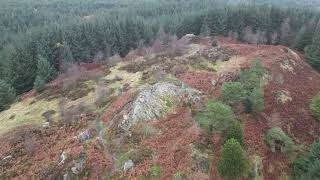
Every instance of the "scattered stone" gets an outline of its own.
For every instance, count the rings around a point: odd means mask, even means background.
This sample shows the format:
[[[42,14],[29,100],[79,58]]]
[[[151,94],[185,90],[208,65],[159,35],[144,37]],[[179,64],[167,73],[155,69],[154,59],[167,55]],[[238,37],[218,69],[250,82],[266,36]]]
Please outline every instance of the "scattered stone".
[[[78,136],[78,138],[81,143],[91,138],[91,134],[89,130],[85,130],[87,131],[81,132]]]
[[[187,41],[188,42],[192,41],[195,37],[196,38],[197,37],[193,34],[187,34],[180,39],[182,39]]]
[[[192,158],[193,160],[191,169],[196,172],[199,172],[207,174],[208,173],[210,168],[210,164],[209,155],[206,153],[201,151],[194,146],[196,145],[191,144],[192,152]]]
[[[67,158],[67,154],[64,150],[60,156],[60,161],[58,165],[64,164],[64,163]]]
[[[50,122],[44,122],[42,125],[43,128],[50,128]]]
[[[165,79],[166,75],[167,74],[163,71],[159,70],[155,72],[154,76],[157,82],[158,81],[163,81]]]
[[[262,79],[263,80],[263,84],[266,85],[271,81],[273,80],[273,76],[271,72],[265,69],[264,72]],[[282,75],[281,72],[280,75]],[[284,82],[284,79],[282,79],[283,80]],[[283,78],[283,76],[281,77]],[[275,78],[276,80],[276,77]]]
[[[72,176],[70,172],[71,171],[67,171],[63,176],[63,180],[72,180]]]
[[[252,174],[254,178],[255,179],[260,180],[264,179],[263,176],[263,162],[262,164],[263,159],[259,156],[257,155],[255,155],[250,158],[251,160],[253,170],[252,168]]]
[[[10,155],[5,157],[1,160],[0,161],[0,166],[7,164],[13,157]]]
[[[292,97],[290,96],[290,92],[285,90],[280,90],[282,91],[278,91],[276,94],[278,101],[279,101],[283,104],[287,103],[288,102],[292,101]]]
[[[239,73],[235,72],[228,72],[226,73],[220,74],[219,76],[219,80],[217,81],[222,82],[237,81],[235,80],[239,79],[240,76]]]
[[[283,74],[279,73],[275,78],[275,82],[278,84],[283,84],[285,81]]]
[[[132,160],[129,160],[124,163],[124,168],[123,166],[124,171],[126,171],[132,168],[133,166],[134,168],[134,164]]]
[[[78,175],[76,174],[80,174],[84,168],[85,163],[86,161],[84,157],[81,157],[76,160],[74,160],[74,165],[71,169],[72,173]]]
[[[123,80],[121,77],[117,76],[115,76],[113,80],[113,82],[115,82]]]
[[[295,61],[290,59],[286,59],[286,60],[281,61],[280,66],[283,70],[290,71],[288,72],[294,73],[294,67],[296,64],[296,62]]]
[[[211,80],[211,84],[214,86],[216,86],[218,82],[217,80]]]
[[[218,60],[222,61],[226,61],[230,59],[231,57],[231,53],[226,51],[226,50],[223,49],[218,47],[214,47],[209,49],[204,49],[202,50],[200,55],[207,57],[210,62],[213,63],[217,62]]]

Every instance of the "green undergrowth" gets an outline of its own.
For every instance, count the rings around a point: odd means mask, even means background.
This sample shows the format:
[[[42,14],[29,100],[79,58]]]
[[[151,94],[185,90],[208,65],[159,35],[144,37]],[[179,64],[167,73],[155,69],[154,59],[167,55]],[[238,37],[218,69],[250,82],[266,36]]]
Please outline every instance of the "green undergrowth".
[[[201,57],[199,63],[192,64],[188,64],[187,67],[190,70],[188,71],[203,72],[217,72],[219,69],[220,65],[216,63],[211,63],[210,61],[203,57]]]
[[[47,111],[51,110],[56,112],[53,116],[54,121],[60,121],[61,119],[59,109],[59,104],[64,98],[68,98],[67,102],[66,107],[76,106],[84,102],[87,106],[91,106],[95,107],[95,103],[96,99],[95,89],[98,85],[99,81],[104,80],[110,82],[106,85],[112,89],[112,93],[108,102],[106,102],[103,106],[94,108],[94,112],[103,113],[106,106],[110,105],[121,92],[125,85],[133,87],[136,87],[140,85],[141,81],[142,72],[133,73],[129,73],[118,69],[123,65],[120,63],[111,69],[111,73],[99,79],[83,81],[77,83],[72,89],[66,90],[62,92],[58,89],[47,89],[41,93],[37,95],[18,102],[12,104],[10,108],[4,111],[0,112],[0,134],[6,133],[16,128],[21,126],[28,125],[41,126],[45,120],[42,114]],[[120,77],[118,81],[114,81],[116,76]],[[171,102],[169,101],[165,101],[166,104]]]

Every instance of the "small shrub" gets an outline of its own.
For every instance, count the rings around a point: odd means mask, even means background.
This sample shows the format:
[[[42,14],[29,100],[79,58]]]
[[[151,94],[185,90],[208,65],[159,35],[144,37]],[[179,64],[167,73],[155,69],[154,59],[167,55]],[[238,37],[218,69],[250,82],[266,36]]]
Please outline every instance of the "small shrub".
[[[37,76],[34,83],[34,87],[37,92],[41,92],[45,89],[46,83],[44,79],[43,79],[39,76]]]
[[[230,105],[232,105],[241,102],[245,99],[246,95],[246,93],[241,83],[239,82],[227,82],[223,84],[221,91],[221,97],[222,101]]]
[[[297,180],[309,180],[318,179],[320,176],[320,140],[318,140],[318,141],[311,145],[311,146],[308,152],[304,153],[304,154],[294,161],[294,173]]]
[[[243,85],[244,89],[249,93],[254,89],[260,87],[261,80],[263,76],[264,72],[264,70],[262,64],[260,60],[257,60],[254,66],[253,66],[248,70],[242,71],[240,75],[240,81]]]
[[[133,151],[130,158],[131,158],[134,163],[135,164],[137,165],[144,162],[146,160],[150,160],[152,159],[153,151],[149,148],[145,146],[142,147],[138,148],[137,148]]]
[[[152,178],[156,178],[160,177],[163,171],[161,167],[162,166],[156,165],[155,165],[151,167],[149,171]]]
[[[264,70],[260,60],[257,60],[254,66],[253,66],[248,70],[243,70],[240,75],[240,82],[228,82],[224,83],[221,92],[221,98],[226,104],[233,105],[237,103],[244,103],[247,113],[256,112],[260,112],[264,110],[264,94],[263,90],[260,86],[262,78],[264,74]]]
[[[244,89],[249,93],[255,88],[258,87],[260,87],[260,79],[258,75],[249,70],[245,71],[242,71],[240,75],[240,81],[242,84]]]
[[[57,81],[61,83],[62,85],[62,90],[65,91],[70,91],[76,88],[80,81],[95,80],[97,80],[105,74],[102,71],[98,70],[88,70],[83,66],[75,64],[72,64],[66,71],[57,78]]]
[[[219,175],[227,179],[235,179],[233,178],[244,176],[248,172],[249,164],[244,151],[242,147],[238,141],[232,138],[231,138],[223,146],[221,158],[218,163],[218,171]]]
[[[84,103],[81,103],[77,105],[73,105],[69,107],[67,106],[68,100],[69,99],[64,99],[60,101],[58,105],[59,110],[62,121],[62,123],[67,125],[71,125],[75,123],[79,120],[80,120],[80,115],[83,113],[87,113],[93,110],[93,107],[90,106]]]
[[[95,103],[98,107],[102,107],[107,104],[110,100],[110,97],[112,93],[112,89],[105,85],[101,84],[99,84],[95,89],[95,95],[96,95],[95,99]]]
[[[173,180],[180,180],[187,179],[186,176],[181,172],[180,171],[176,172],[173,176]]]
[[[320,95],[315,96],[312,100],[312,101],[310,105],[310,110],[314,116],[319,122],[320,120]]]
[[[47,82],[52,79],[55,74],[55,70],[50,64],[47,59],[41,56],[39,56],[37,64],[37,76],[39,76],[43,81]]]
[[[132,151],[127,151],[129,152],[126,152],[122,153],[124,152],[117,154],[117,156],[115,161],[115,165],[117,169],[122,169],[126,161],[130,160],[131,152]]]
[[[231,126],[228,127],[224,133],[223,136],[226,142],[229,139],[233,138],[236,139],[243,147],[244,143],[243,130],[241,123],[238,121],[234,121]]]
[[[257,59],[254,65],[254,66],[251,67],[251,72],[256,74],[259,78],[262,78],[264,74],[264,70],[261,60]]]
[[[284,133],[281,128],[272,128],[268,130],[266,137],[266,142],[269,146],[270,147],[272,152],[275,152],[279,150],[283,153],[285,153],[289,154],[293,152],[294,148],[294,143],[291,138]]]
[[[174,56],[179,56],[183,55],[187,48],[186,49],[188,42],[186,39],[182,38],[178,40],[176,36],[171,36],[173,37],[169,37],[169,41],[168,46],[166,52],[169,56],[176,57]]]
[[[212,47],[216,47],[219,46],[217,38],[215,38],[213,39],[211,45],[212,43]]]
[[[0,111],[1,111],[9,107],[10,104],[15,100],[16,94],[15,89],[9,84],[6,81],[0,80]]]
[[[30,156],[34,155],[34,154],[39,147],[39,143],[37,142],[35,137],[32,136],[34,135],[30,133],[25,136],[25,140],[24,144],[25,148],[26,151],[28,156]]]
[[[34,82],[34,87],[38,93],[44,90],[47,82],[53,78],[54,75],[55,77],[55,71],[53,67],[52,67],[48,61],[48,60],[41,56],[39,56],[37,66],[37,74],[36,78]]]
[[[231,111],[231,107],[221,102],[209,101],[206,108],[203,110],[197,113],[196,118],[199,123],[201,128],[205,129],[208,133],[212,133],[214,131],[224,131],[234,120],[234,115],[232,109]]]
[[[245,101],[246,110],[248,113],[253,112],[260,112],[264,110],[264,94],[261,88],[254,88]]]
[[[120,55],[116,54],[108,58],[106,62],[108,66],[112,67],[113,66],[114,66],[119,63],[122,59],[121,59]]]
[[[156,128],[148,124],[143,124],[141,128],[141,130],[143,134],[144,137],[151,137],[159,133],[159,130]]]

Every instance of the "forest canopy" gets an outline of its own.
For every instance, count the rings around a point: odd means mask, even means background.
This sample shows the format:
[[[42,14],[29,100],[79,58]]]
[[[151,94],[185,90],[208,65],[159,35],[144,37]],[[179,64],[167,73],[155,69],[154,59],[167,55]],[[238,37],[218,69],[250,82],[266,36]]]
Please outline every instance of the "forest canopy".
[[[320,24],[318,11],[320,6],[320,0],[307,1],[285,0],[280,2],[273,0],[264,1],[258,0],[227,1],[217,0],[205,0],[201,1],[189,0],[170,1],[166,0],[157,1],[153,0],[112,0],[108,1],[100,0],[70,0],[66,1],[58,0],[45,0],[41,1],[29,0],[0,1],[0,79],[9,84],[20,94],[33,88],[37,75],[39,58],[47,62],[57,72],[62,70],[61,66],[70,63],[92,62],[98,54],[102,54],[105,59],[116,54],[124,56],[132,49],[149,45],[158,37],[160,28],[166,33],[180,37],[188,33],[199,34],[208,34],[212,36],[229,36],[247,42],[257,44],[283,44],[301,51],[306,49],[311,53],[309,63],[317,68],[320,63],[314,62],[320,54],[317,50],[319,42],[315,40],[319,35]]]

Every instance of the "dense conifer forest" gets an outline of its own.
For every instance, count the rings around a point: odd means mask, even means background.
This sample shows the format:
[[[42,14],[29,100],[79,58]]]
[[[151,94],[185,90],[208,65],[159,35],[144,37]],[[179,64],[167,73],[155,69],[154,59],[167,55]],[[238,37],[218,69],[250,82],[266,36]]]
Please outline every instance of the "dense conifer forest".
[[[132,49],[150,45],[162,32],[180,37],[189,33],[216,36],[229,36],[245,42],[257,44],[281,44],[289,46],[301,51],[306,51],[309,63],[316,68],[320,67],[319,59],[320,17],[318,11],[319,1],[309,1],[305,2],[295,1],[282,1],[278,3],[272,0],[268,1],[237,1],[203,0],[204,1],[188,0],[171,1],[163,0],[158,1],[142,0],[105,1],[101,0],[79,1],[72,0],[66,1],[55,0],[49,1],[21,0],[23,1],[2,1],[0,11],[0,76],[2,82],[14,88],[19,95],[33,88],[39,67],[39,61],[46,61],[56,71],[42,81],[49,81],[62,70],[64,65],[71,63],[91,62],[118,54],[123,57]]]

